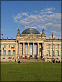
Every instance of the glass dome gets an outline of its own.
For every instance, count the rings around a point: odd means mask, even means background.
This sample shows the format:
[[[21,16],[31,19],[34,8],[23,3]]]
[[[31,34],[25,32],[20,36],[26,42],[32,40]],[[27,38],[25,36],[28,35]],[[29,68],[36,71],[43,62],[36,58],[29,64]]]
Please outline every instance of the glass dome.
[[[29,28],[25,30],[21,33],[24,34],[40,34],[40,32],[33,28]]]

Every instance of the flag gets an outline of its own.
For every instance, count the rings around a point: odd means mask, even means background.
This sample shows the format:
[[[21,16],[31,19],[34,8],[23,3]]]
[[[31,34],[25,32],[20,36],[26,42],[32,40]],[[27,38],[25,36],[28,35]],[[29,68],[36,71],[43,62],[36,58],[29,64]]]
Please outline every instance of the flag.
[[[14,47],[11,47],[11,49],[14,49]]]
[[[0,35],[3,36],[3,34]]]
[[[52,34],[52,40],[53,38],[53,32]]]

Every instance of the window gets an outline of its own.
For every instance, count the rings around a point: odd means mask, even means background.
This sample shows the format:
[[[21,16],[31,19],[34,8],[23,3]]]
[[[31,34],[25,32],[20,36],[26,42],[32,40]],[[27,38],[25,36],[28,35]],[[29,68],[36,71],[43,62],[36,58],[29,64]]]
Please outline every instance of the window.
[[[12,57],[8,57],[8,59],[12,59]]]
[[[1,58],[4,59],[6,58]]]
[[[0,51],[0,57],[1,55],[1,49]]]
[[[9,47],[10,49],[10,44]]]
[[[15,48],[15,45],[12,46]]]
[[[58,50],[56,50],[56,56],[60,55],[59,54]]]
[[[56,48],[58,48],[58,45],[56,45]]]
[[[0,43],[0,47],[1,49],[1,45]]]
[[[4,50],[4,54],[2,55],[6,55],[6,50]]]
[[[11,55],[11,50],[8,50],[8,55]]]
[[[15,50],[13,50],[13,55],[15,55]]]
[[[47,50],[47,56],[49,56],[49,50]]]
[[[62,46],[61,44],[61,48],[62,50]]]
[[[6,45],[4,45],[4,48],[6,48]]]
[[[61,57],[62,55],[62,49],[61,51]]]
[[[49,48],[49,44],[48,43],[47,48]]]

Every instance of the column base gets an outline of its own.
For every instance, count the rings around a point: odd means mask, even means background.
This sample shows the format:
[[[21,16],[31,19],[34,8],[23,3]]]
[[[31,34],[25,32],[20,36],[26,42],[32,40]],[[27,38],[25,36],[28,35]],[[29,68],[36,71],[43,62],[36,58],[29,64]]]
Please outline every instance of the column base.
[[[26,57],[24,55],[21,57]]]
[[[39,56],[36,57],[39,59]]]
[[[34,56],[33,57],[34,59]]]
[[[29,58],[29,56],[26,57]]]

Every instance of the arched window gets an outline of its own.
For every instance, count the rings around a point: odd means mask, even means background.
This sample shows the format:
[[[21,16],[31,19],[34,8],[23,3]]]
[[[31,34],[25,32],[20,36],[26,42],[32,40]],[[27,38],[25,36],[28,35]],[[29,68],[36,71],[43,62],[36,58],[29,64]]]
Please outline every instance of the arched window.
[[[6,50],[4,50],[4,54],[2,55],[6,55]]]
[[[47,50],[47,56],[49,56],[49,50]]]
[[[8,55],[11,55],[11,50],[8,50]]]
[[[60,55],[59,54],[58,50],[56,50],[56,56]]]
[[[13,50],[13,55],[15,55],[15,50]]]

